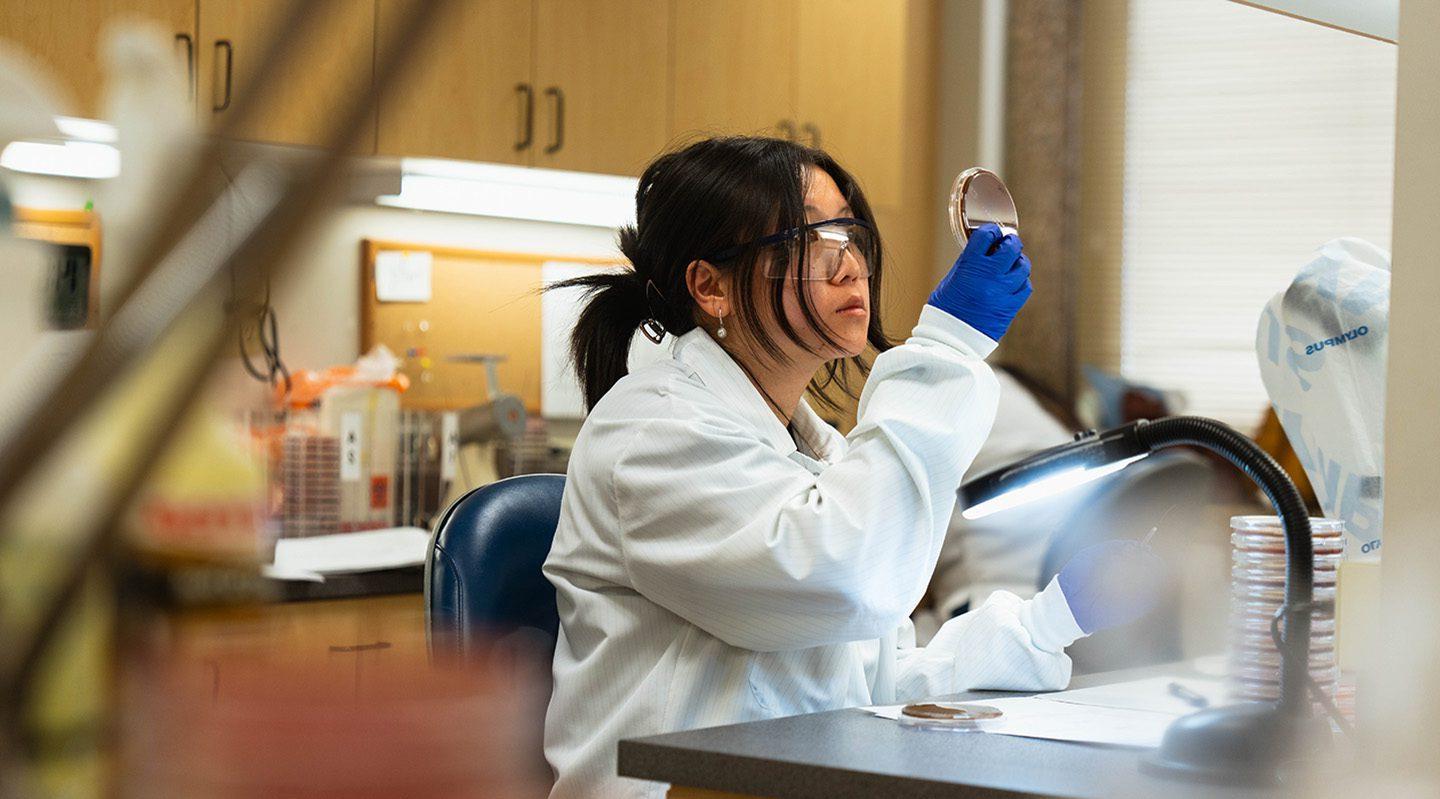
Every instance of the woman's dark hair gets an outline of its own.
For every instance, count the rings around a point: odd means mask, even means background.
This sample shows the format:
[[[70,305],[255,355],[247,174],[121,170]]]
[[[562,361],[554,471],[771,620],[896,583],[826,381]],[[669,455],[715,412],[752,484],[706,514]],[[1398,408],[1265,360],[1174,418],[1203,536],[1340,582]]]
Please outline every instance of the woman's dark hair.
[[[590,275],[556,284],[550,288],[577,287],[587,289],[587,303],[572,334],[571,351],[587,407],[593,407],[626,372],[630,343],[642,323],[653,320],[674,336],[694,330],[696,305],[687,287],[686,274],[689,263],[771,234],[805,225],[806,167],[813,166],[830,175],[851,208],[852,216],[874,225],[874,216],[855,179],[824,151],[781,139],[757,137],[722,137],[703,140],[656,158],[641,176],[636,197],[637,222],[620,230],[618,246],[633,268],[625,272]],[[764,247],[752,246],[714,266],[733,275],[735,315],[770,357],[783,361],[784,351],[762,328],[750,288],[763,265]],[[801,280],[771,280],[770,302],[774,317],[790,341],[805,346],[783,312],[784,291],[794,291],[807,321],[827,345],[835,344],[817,317]],[[862,376],[868,375],[868,365],[859,357],[827,362],[824,377],[811,382],[812,393],[821,404],[835,409],[837,405],[824,391],[834,383],[851,398],[857,396],[849,381],[851,366]],[[869,263],[870,316],[867,339],[877,353],[894,346],[884,335],[880,315],[881,249],[877,235]],[[801,262],[793,274],[804,274],[806,247],[791,250]]]

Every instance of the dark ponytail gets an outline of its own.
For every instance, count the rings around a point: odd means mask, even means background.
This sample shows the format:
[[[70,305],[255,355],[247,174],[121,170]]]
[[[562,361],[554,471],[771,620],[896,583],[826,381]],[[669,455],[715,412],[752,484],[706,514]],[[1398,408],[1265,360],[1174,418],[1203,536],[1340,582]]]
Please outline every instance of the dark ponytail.
[[[572,332],[570,352],[582,388],[587,409],[592,408],[599,400],[627,371],[628,356],[634,333],[651,314],[647,307],[645,285],[636,271],[606,272],[567,280],[555,287],[578,287],[586,290],[586,304]]]
[[[587,408],[592,408],[627,373],[630,344],[641,326],[653,337],[685,334],[696,327],[696,306],[685,282],[689,263],[774,232],[804,225],[805,167],[815,166],[832,176],[856,217],[875,223],[868,204],[854,179],[823,151],[781,139],[754,137],[722,137],[704,140],[656,158],[641,176],[636,196],[636,225],[621,228],[617,244],[633,269],[623,272],[588,275],[554,284],[548,288],[580,288],[586,291],[585,304],[571,338],[571,353]],[[881,255],[878,243],[871,263],[870,292],[872,309],[868,340],[878,352],[891,347],[879,318]],[[754,322],[760,317],[749,292],[741,292],[734,299],[736,321],[755,331],[763,350],[778,358],[782,350]],[[752,285],[763,253],[752,246],[733,259],[715,266],[733,272],[737,285]],[[846,363],[829,363],[825,378],[811,384],[819,391],[836,382],[851,396]],[[775,283],[771,310],[787,337],[800,344],[798,336],[783,320],[782,283]],[[858,357],[853,365],[863,377],[869,369]],[[834,402],[821,392],[815,399],[834,408]],[[797,285],[806,314],[810,316],[809,302]]]

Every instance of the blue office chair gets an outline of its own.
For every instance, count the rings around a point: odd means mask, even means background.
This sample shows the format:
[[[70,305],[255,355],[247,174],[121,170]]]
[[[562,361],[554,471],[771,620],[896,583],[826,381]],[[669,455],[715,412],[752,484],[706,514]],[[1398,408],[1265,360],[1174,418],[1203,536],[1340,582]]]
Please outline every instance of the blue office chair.
[[[518,635],[531,642],[546,655],[552,653],[559,623],[554,587],[541,572],[558,523],[565,478],[557,474],[527,474],[504,479],[467,492],[443,512],[435,526],[424,570],[427,631],[432,658],[473,656],[499,639]]]

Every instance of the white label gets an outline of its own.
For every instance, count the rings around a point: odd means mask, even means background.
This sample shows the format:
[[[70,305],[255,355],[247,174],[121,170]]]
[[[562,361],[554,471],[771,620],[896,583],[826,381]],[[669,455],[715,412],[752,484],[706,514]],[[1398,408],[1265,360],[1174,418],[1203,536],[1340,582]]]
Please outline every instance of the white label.
[[[458,432],[458,414],[452,411],[443,413],[441,419],[441,455],[440,472],[442,481],[451,481],[455,479],[458,456],[459,443]]]
[[[382,251],[376,254],[375,269],[376,299],[382,302],[429,302],[432,297],[431,279],[433,255],[429,252]]]
[[[341,481],[352,482],[361,480],[361,455],[363,443],[363,416],[360,411],[342,413],[340,421],[341,453],[340,475]]]

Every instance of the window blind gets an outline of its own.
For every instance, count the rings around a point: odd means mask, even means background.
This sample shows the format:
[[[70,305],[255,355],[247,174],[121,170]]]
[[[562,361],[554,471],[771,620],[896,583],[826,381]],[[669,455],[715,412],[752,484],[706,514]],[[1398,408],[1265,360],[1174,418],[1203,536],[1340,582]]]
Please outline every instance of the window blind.
[[[1338,236],[1359,236],[1389,250],[1393,172],[1396,47],[1222,0],[1130,0],[1124,122],[1123,231],[1121,247],[1121,370],[1128,378],[1185,393],[1188,412],[1211,416],[1252,432],[1268,404],[1254,353],[1255,330],[1265,302],[1289,283],[1318,246]]]

